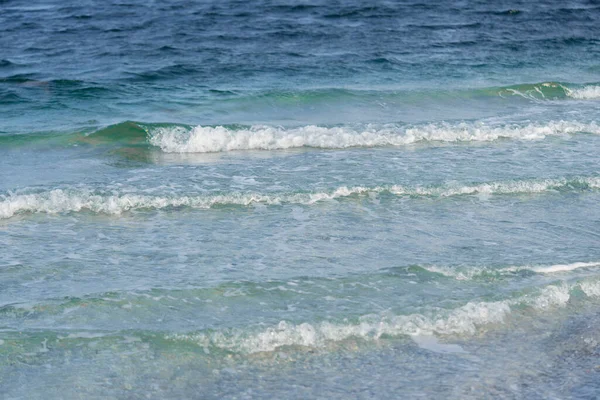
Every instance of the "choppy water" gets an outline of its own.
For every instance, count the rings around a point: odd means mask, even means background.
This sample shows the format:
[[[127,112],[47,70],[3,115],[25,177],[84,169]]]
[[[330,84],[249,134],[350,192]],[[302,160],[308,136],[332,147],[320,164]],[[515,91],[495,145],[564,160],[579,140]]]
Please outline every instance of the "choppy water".
[[[124,1],[93,2],[0,0],[0,393],[6,399],[91,398],[452,398],[596,398],[600,392],[600,206],[600,4],[594,1],[497,2],[331,1],[182,2]]]

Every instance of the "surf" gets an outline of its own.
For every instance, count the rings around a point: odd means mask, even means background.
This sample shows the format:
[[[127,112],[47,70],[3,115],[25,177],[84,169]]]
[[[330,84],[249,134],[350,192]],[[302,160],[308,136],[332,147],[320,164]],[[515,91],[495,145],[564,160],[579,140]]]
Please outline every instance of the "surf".
[[[237,192],[203,193],[169,192],[150,196],[133,188],[121,193],[101,187],[65,187],[46,190],[32,189],[25,189],[0,195],[0,219],[7,219],[19,214],[32,213],[44,213],[48,214],[90,212],[97,214],[118,215],[130,211],[188,208],[193,209],[207,209],[230,206],[245,207],[256,205],[278,206],[288,204],[310,205],[353,197],[386,195],[411,198],[444,198],[473,195],[527,195],[557,192],[580,192],[600,190],[600,176],[503,181],[474,184],[457,184],[433,186],[406,186],[394,184],[379,186],[343,186],[327,191],[267,192]]]
[[[200,153],[223,152],[243,150],[279,150],[299,148],[341,149],[357,147],[369,148],[391,146],[403,146],[423,142],[462,143],[479,142],[487,142],[505,139],[520,140],[540,140],[549,136],[568,135],[579,133],[600,134],[600,126],[595,122],[560,121],[541,123],[525,123],[493,124],[481,122],[437,123],[418,125],[387,124],[383,125],[367,125],[360,127],[341,126],[327,127],[312,125],[290,128],[261,125],[245,127],[210,126],[197,126],[190,128],[181,126],[152,128],[148,131],[149,143],[167,153]]]

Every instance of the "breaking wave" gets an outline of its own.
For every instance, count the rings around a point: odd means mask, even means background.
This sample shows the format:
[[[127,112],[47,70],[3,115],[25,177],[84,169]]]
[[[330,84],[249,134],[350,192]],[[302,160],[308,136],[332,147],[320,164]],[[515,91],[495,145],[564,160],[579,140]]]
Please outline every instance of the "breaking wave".
[[[322,127],[313,125],[294,128],[287,128],[268,126],[254,126],[243,128],[236,128],[221,126],[198,126],[191,128],[182,126],[158,127],[149,130],[149,143],[167,153],[198,153],[221,152],[239,150],[276,150],[306,147],[336,149],[355,147],[373,147],[406,145],[419,142],[480,142],[502,139],[533,140],[542,139],[548,136],[582,133],[600,134],[600,126],[594,122],[584,123],[573,121],[553,121],[546,123],[514,124],[498,126],[481,123],[461,123],[455,124],[443,123],[409,126],[390,125],[376,126],[368,125],[360,129],[348,127]]]
[[[600,281],[584,281],[574,284],[563,283],[544,287],[535,292],[511,299],[491,302],[471,302],[452,310],[438,309],[425,314],[397,315],[387,313],[364,315],[354,322],[346,321],[339,323],[329,322],[293,324],[285,321],[261,331],[251,333],[233,329],[217,331],[167,335],[167,339],[194,343],[206,349],[217,348],[233,352],[250,353],[269,352],[285,346],[297,346],[313,348],[320,348],[352,338],[372,341],[386,336],[453,335],[473,335],[493,325],[504,323],[511,313],[524,308],[541,311],[564,306],[570,301],[573,291],[579,290],[589,297],[600,297]]]
[[[600,99],[600,86],[595,86],[591,85],[589,86],[585,86],[581,88],[571,89],[566,89],[567,96],[572,98],[584,100]]]
[[[498,96],[505,97],[512,95],[522,97],[526,99],[535,101],[544,100],[558,100],[568,98],[582,100],[591,100],[600,98],[600,86],[592,84],[582,85],[558,83],[559,82],[541,82],[543,83],[514,85],[505,87],[498,90]]]
[[[471,185],[456,185],[410,187],[398,185],[376,186],[372,187],[360,186],[347,187],[343,186],[330,191],[262,194],[258,193],[234,193],[187,195],[176,194],[150,195],[130,193],[116,194],[112,192],[94,190],[90,188],[62,188],[32,193],[25,190],[0,196],[0,219],[10,218],[19,213],[61,213],[87,211],[97,213],[117,215],[131,210],[175,208],[180,207],[207,209],[218,206],[249,206],[255,204],[273,205],[290,204],[312,205],[316,203],[354,196],[386,194],[397,196],[416,197],[448,197],[464,195],[479,195],[535,194],[553,191],[576,191],[595,190],[600,188],[600,177],[578,177],[553,179],[494,182]]]
[[[497,277],[505,275],[512,275],[519,272],[532,272],[538,274],[551,274],[568,272],[580,269],[584,269],[600,267],[600,262],[577,262],[568,264],[542,265],[516,266],[511,266],[502,268],[480,267],[467,267],[463,268],[459,267],[431,266],[425,266],[421,268],[431,272],[439,274],[459,280],[470,280],[485,277]]]

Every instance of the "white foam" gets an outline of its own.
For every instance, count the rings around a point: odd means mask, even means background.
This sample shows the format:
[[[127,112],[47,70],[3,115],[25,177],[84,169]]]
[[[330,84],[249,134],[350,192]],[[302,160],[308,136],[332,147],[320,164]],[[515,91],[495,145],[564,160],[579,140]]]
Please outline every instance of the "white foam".
[[[600,297],[600,281],[584,281],[579,284],[580,289],[589,297]]]
[[[482,303],[469,303],[454,310],[443,312],[430,318],[420,314],[406,315],[369,315],[361,317],[357,324],[340,324],[325,322],[315,324],[303,323],[297,325],[282,321],[276,326],[254,334],[248,334],[238,331],[218,332],[191,334],[168,334],[167,339],[193,342],[202,347],[215,347],[237,352],[252,353],[272,351],[283,346],[323,347],[330,343],[342,341],[354,337],[366,340],[375,340],[385,335],[390,336],[406,335],[417,336],[436,334],[454,334],[475,333],[480,326],[493,323],[501,323],[511,310],[507,302]]]
[[[156,196],[131,193],[115,194],[100,194],[89,188],[67,188],[35,193],[11,193],[0,197],[0,219],[12,218],[15,214],[26,212],[37,213],[54,213],[77,212],[85,210],[97,213],[117,215],[130,210],[149,209],[161,209],[169,207],[185,207],[206,209],[219,205],[231,205],[248,206],[254,204],[276,205],[285,203],[309,205],[320,202],[358,195],[376,195],[384,192],[398,196],[430,197],[444,197],[479,194],[518,194],[541,193],[553,190],[566,189],[576,185],[591,189],[600,189],[600,177],[583,177],[582,178],[564,179],[529,180],[506,182],[494,182],[475,185],[456,185],[433,187],[407,187],[396,185],[368,187],[359,186],[349,187],[343,186],[328,192],[298,193],[275,193],[271,194],[249,193],[207,194],[195,196],[175,194]]]
[[[58,337],[61,339],[93,339],[106,337],[107,335],[103,333],[87,332],[78,332],[74,333],[71,333],[64,337]]]
[[[423,266],[422,268],[430,272],[435,273],[456,279],[457,280],[470,280],[485,273],[489,271],[498,271],[482,267],[470,267],[466,268],[462,267],[456,267],[456,268],[444,266]]]
[[[558,286],[551,285],[544,288],[541,291],[538,295],[531,298],[527,297],[524,302],[537,309],[545,309],[555,307],[565,306],[570,299],[570,293],[571,287],[566,284],[563,284]]]
[[[591,85],[589,86],[585,86],[582,88],[573,89],[569,89],[565,88],[566,95],[572,98],[583,100],[600,99],[600,86]]]
[[[569,134],[581,132],[600,134],[600,126],[595,123],[582,123],[574,121],[551,121],[547,123],[513,124],[498,126],[481,123],[461,123],[455,124],[443,123],[412,126],[385,125],[381,126],[370,125],[359,129],[348,127],[321,127],[312,125],[288,129],[280,127],[266,126],[253,126],[249,128],[236,130],[220,126],[196,126],[190,130],[183,127],[157,128],[150,132],[149,140],[152,145],[159,147],[165,152],[174,153],[198,153],[221,152],[237,150],[270,150],[306,147],[338,149],[352,147],[400,146],[422,141],[459,142],[492,141],[503,138],[525,140],[543,139],[547,136]]]
[[[600,86],[594,85],[589,85],[577,88],[571,88],[559,83],[550,82],[546,82],[538,85],[534,85],[529,89],[522,91],[516,89],[510,88],[505,89],[505,91],[513,95],[520,96],[529,100],[536,101],[546,100],[547,98],[543,88],[561,88],[566,96],[574,99],[585,100],[600,99]],[[502,91],[499,93],[502,98]]]
[[[480,194],[502,194],[539,193],[566,188],[573,185],[583,186],[594,189],[600,188],[600,178],[593,177],[568,179],[564,178],[555,179],[529,180],[485,183],[476,185],[460,185],[436,187],[436,188],[427,187],[411,189],[405,189],[394,185],[390,190],[392,193],[399,194],[448,197],[450,196]]]
[[[368,341],[375,341],[384,336],[394,336],[407,335],[413,337],[419,345],[423,344],[428,345],[437,343],[434,336],[455,335],[471,335],[479,333],[493,325],[504,323],[513,310],[520,310],[524,307],[541,312],[550,312],[554,309],[565,307],[571,299],[571,290],[580,288],[588,297],[600,297],[600,282],[584,281],[570,285],[565,283],[543,287],[532,293],[510,299],[492,302],[471,302],[452,310],[439,309],[430,313],[405,315],[373,314],[362,316],[354,323],[350,322],[334,323],[330,322],[293,324],[282,320],[278,325],[256,332],[245,332],[241,330],[228,330],[204,333],[176,334],[167,335],[166,339],[191,342],[205,348],[214,347],[234,352],[252,353],[273,351],[283,346],[300,346],[314,348],[320,348],[351,338],[357,338]],[[463,351],[460,347],[441,348],[434,349],[440,351]]]
[[[84,210],[90,211],[95,213],[118,214],[131,210],[142,209],[162,209],[168,207],[176,207],[209,208],[218,204],[247,205],[255,203],[277,204],[282,200],[275,196],[269,196],[257,194],[236,194],[205,196],[154,196],[130,194],[114,195],[99,195],[88,189],[56,189],[51,191],[32,194],[13,194],[6,196],[0,203],[0,218],[9,218],[20,212],[38,212],[51,213],[78,212]]]
[[[453,278],[457,280],[468,280],[485,275],[493,275],[495,276],[511,274],[520,271],[530,271],[541,274],[551,274],[567,272],[582,268],[591,268],[600,266],[600,262],[576,262],[569,264],[561,264],[541,266],[511,266],[502,268],[482,267],[461,267],[431,266],[424,266],[423,268],[429,271]]]
[[[549,274],[553,273],[570,271],[581,268],[587,268],[600,266],[600,262],[575,262],[577,263],[565,264],[559,264],[547,266],[538,266],[530,267],[531,270],[537,273]]]

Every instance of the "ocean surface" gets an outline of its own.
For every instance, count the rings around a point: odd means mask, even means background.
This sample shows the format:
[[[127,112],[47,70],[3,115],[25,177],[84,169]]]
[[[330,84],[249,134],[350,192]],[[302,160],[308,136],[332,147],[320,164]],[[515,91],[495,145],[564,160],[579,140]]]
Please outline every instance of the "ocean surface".
[[[306,1],[0,0],[0,395],[2,399],[590,399],[600,397],[600,6],[597,0],[559,1]]]

